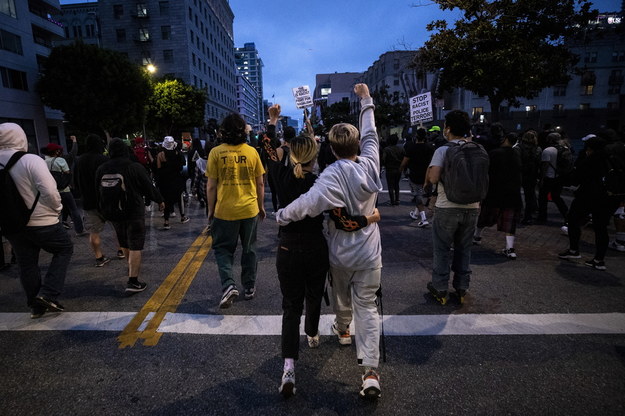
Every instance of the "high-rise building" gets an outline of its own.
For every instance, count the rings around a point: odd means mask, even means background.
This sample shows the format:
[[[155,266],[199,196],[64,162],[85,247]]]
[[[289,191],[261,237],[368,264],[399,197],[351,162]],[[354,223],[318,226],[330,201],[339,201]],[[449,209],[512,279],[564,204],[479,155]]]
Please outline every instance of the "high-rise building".
[[[263,121],[266,115],[263,111],[263,78],[262,73],[263,63],[256,48],[255,43],[251,42],[249,43],[245,43],[243,47],[238,47],[234,49],[236,66],[240,74],[248,79],[255,87],[258,94],[257,102],[257,106],[260,123]]]
[[[100,26],[98,16],[98,2],[85,2],[81,3],[70,4],[61,6],[61,13],[52,17],[63,25],[65,35],[65,39],[54,42],[54,46],[60,45],[64,45],[79,41],[86,44],[100,45]]]
[[[252,126],[258,126],[261,122],[258,111],[258,94],[255,87],[248,78],[238,73],[237,74],[237,109],[239,113],[246,121],[246,122]]]
[[[37,153],[39,148],[51,141],[62,144],[61,139],[64,135],[62,113],[45,107],[35,89],[42,65],[50,53],[54,41],[62,39],[64,34],[62,25],[51,17],[60,11],[59,0],[0,0],[0,122],[13,122],[21,125],[27,134],[30,150]]]

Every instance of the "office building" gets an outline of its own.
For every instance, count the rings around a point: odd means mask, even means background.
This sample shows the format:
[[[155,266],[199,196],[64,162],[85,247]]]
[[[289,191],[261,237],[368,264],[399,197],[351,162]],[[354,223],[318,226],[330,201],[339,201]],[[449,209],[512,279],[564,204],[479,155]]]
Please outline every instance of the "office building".
[[[263,111],[263,77],[262,73],[263,63],[261,59],[254,43],[250,42],[251,43],[245,43],[243,47],[238,47],[234,49],[236,67],[240,74],[248,79],[254,86],[258,95],[257,98],[257,111],[261,124],[266,115]],[[257,128],[260,126],[252,126]]]

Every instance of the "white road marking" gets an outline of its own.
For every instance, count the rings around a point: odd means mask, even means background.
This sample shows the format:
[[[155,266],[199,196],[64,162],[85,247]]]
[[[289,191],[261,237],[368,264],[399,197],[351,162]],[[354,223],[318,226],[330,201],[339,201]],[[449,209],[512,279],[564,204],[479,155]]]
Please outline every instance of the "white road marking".
[[[575,334],[625,334],[625,313],[590,313],[588,314],[470,314],[448,315],[385,315],[384,320],[384,333],[389,336],[438,336],[461,335],[552,335]],[[250,336],[281,335],[281,315],[260,315],[256,316],[234,315],[209,315],[174,313],[168,313],[159,327],[157,332],[212,335],[246,335]],[[29,313],[0,313],[0,331],[122,331],[134,316],[136,312],[66,312],[62,313],[49,313],[38,319],[30,319]],[[333,320],[334,315],[322,315],[319,327],[320,335],[331,335],[330,326]]]

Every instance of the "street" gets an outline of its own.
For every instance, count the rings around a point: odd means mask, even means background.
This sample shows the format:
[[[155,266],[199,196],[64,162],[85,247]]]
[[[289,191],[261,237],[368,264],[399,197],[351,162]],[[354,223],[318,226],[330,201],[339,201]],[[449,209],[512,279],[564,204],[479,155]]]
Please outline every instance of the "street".
[[[554,205],[549,207],[550,221],[545,225],[522,226],[517,230],[517,260],[509,260],[500,254],[506,239],[494,227],[483,232],[481,245],[473,248],[471,290],[464,305],[439,305],[426,293],[432,265],[431,228],[419,229],[407,214],[412,208],[407,182],[402,181],[401,206],[387,206],[388,193],[380,193],[383,263],[382,280],[386,362],[380,365],[382,396],[376,403],[358,398],[361,370],[356,366],[355,345],[342,347],[330,332],[332,306],[322,305],[321,348],[311,351],[302,335],[296,371],[297,395],[287,400],[277,393],[283,366],[280,351],[281,297],[275,265],[277,225],[270,216],[259,226],[257,246],[259,257],[256,297],[250,301],[239,300],[227,311],[217,308],[221,293],[210,237],[201,235],[206,223],[204,212],[193,199],[189,209],[190,223],[180,224],[178,216],[171,219],[172,229],[166,232],[159,212],[147,214],[148,232],[141,276],[148,284],[146,291],[129,297],[124,294],[126,262],[115,258],[116,242],[109,224],[102,236],[105,254],[114,260],[97,269],[86,237],[73,237],[76,246],[61,301],[67,311],[31,319],[14,265],[0,273],[0,396],[3,415],[291,415],[475,415],[624,415],[625,407],[625,253],[609,250],[606,259],[607,272],[595,271],[582,263],[594,253],[594,235],[589,225],[583,229],[580,260],[559,260],[556,254],[567,247],[567,238],[561,234]],[[46,268],[49,255],[43,252],[39,263]],[[268,187],[264,207],[272,211]],[[241,270],[235,257],[235,276]]]

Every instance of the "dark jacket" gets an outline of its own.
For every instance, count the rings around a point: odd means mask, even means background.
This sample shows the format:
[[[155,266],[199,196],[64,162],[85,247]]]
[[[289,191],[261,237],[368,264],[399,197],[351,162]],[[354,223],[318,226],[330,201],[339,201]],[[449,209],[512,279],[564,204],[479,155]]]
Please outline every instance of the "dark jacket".
[[[99,152],[89,152],[80,156],[76,162],[74,179],[76,188],[82,197],[83,207],[84,210],[92,210],[97,209],[97,193],[96,172],[98,168],[109,160],[108,157]]]
[[[489,168],[489,189],[485,201],[489,206],[501,208],[522,208],[521,189],[521,160],[518,152],[513,147],[500,147],[489,152],[490,163]]]

